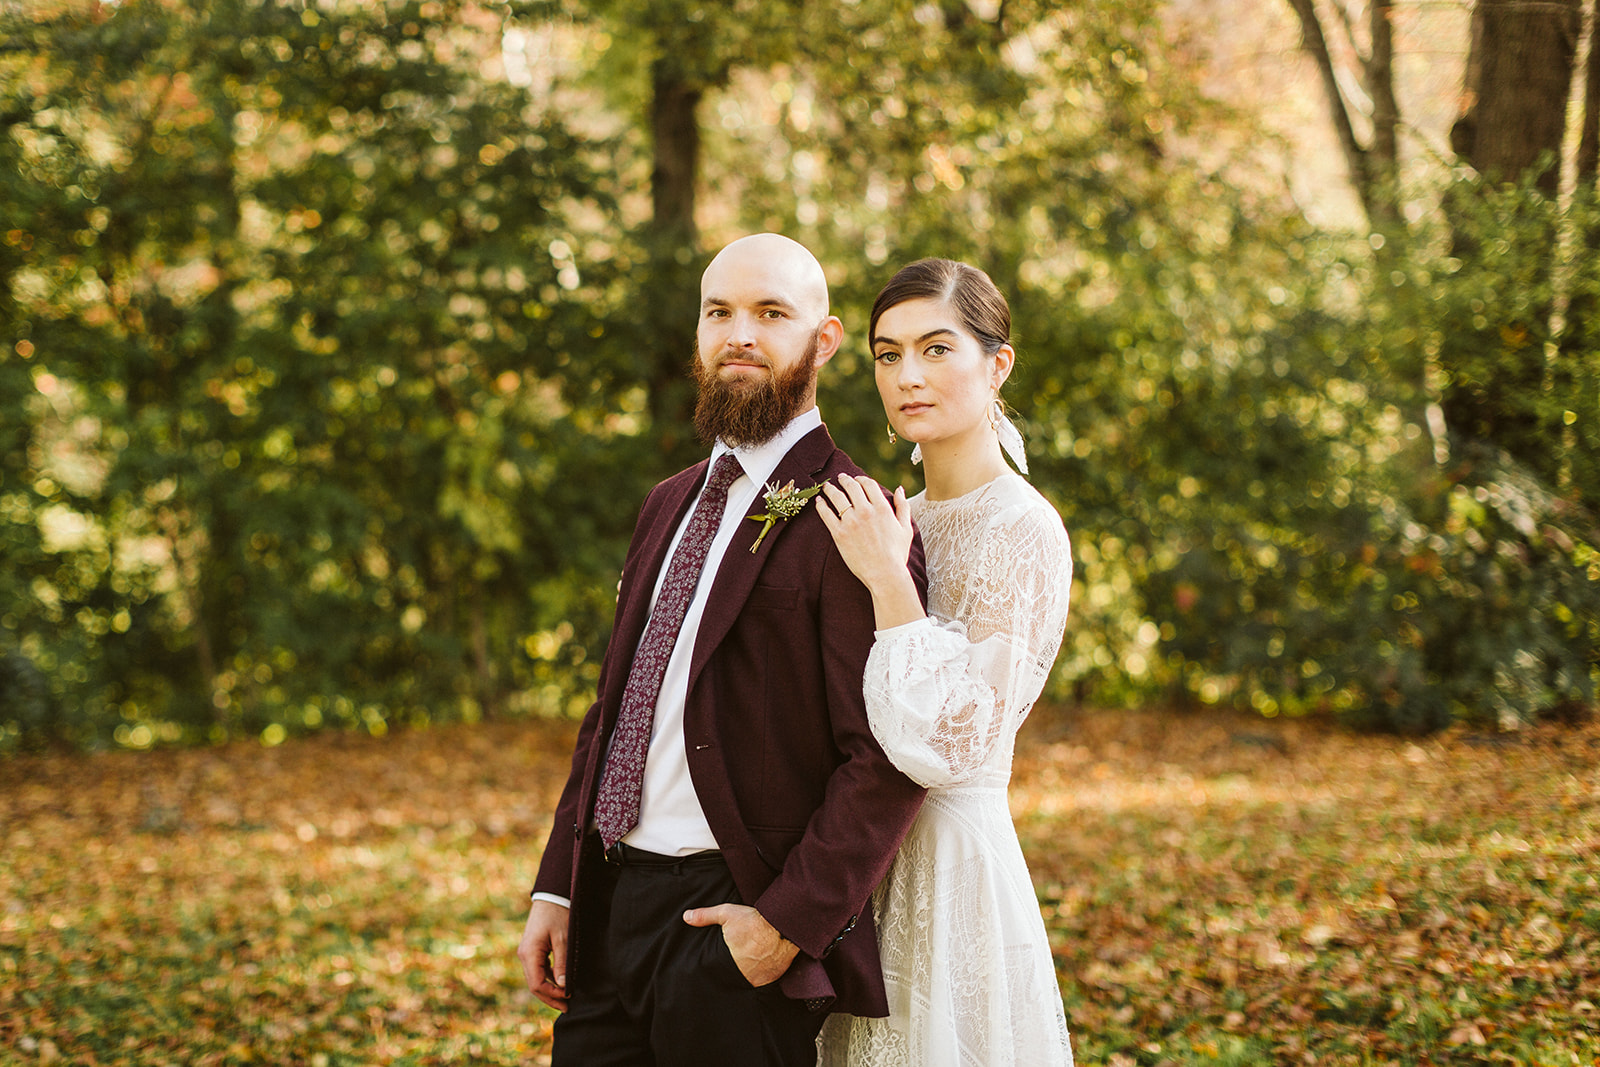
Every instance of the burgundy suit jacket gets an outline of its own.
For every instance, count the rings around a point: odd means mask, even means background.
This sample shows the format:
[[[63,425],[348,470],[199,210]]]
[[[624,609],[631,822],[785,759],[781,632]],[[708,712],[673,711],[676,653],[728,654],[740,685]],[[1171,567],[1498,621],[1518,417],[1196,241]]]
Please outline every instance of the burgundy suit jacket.
[[[881,1018],[887,1007],[869,900],[922,802],[924,792],[892,766],[871,734],[864,707],[863,671],[875,634],[870,594],[846,566],[812,503],[796,518],[778,522],[752,554],[761,523],[741,521],[716,574],[693,650],[683,725],[691,779],[741,896],[801,950],[779,986],[790,998],[831,998],[833,1010]],[[655,486],[644,503],[624,567],[613,631],[603,661],[596,700],[583,721],[534,890],[571,898],[568,973],[575,974],[581,848],[631,663],[648,617],[651,595],[674,532],[698,495],[709,459]],[[777,466],[773,479],[803,488],[857,469],[821,426],[799,441]],[[913,541],[909,567],[922,596],[926,587],[921,542]]]

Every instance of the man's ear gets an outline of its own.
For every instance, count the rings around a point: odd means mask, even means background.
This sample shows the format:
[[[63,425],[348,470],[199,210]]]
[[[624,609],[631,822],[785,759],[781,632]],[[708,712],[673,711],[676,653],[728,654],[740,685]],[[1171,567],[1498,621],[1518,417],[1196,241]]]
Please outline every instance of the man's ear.
[[[817,352],[814,366],[819,367],[834,357],[842,342],[844,334],[841,319],[830,315],[819,325]]]

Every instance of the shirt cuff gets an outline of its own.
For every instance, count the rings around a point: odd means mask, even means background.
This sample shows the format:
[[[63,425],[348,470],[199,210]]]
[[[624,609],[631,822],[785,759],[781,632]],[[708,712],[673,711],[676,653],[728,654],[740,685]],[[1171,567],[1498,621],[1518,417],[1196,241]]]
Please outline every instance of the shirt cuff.
[[[549,893],[537,892],[531,893],[531,901],[545,901],[570,909],[571,905],[570,899]]]

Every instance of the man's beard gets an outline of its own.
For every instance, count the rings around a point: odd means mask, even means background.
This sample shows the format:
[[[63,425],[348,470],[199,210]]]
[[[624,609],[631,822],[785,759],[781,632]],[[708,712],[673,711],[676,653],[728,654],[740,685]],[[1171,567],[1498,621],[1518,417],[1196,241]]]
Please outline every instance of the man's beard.
[[[801,411],[811,395],[817,375],[815,360],[820,341],[820,332],[813,336],[804,356],[785,372],[769,374],[768,379],[725,381],[718,377],[716,365],[707,369],[697,353],[693,366],[698,391],[694,422],[698,437],[707,444],[719,439],[733,447],[759,446],[771,440]],[[770,372],[770,362],[761,357]]]

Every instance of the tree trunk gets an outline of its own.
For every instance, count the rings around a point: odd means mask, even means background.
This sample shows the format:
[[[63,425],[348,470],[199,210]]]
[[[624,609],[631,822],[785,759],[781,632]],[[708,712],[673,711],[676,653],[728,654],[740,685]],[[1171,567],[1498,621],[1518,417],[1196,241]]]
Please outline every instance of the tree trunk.
[[[1600,2],[1592,2],[1588,23],[1588,54],[1584,74],[1585,81],[1579,145],[1576,156],[1576,179],[1579,190],[1594,190],[1600,163]]]
[[[654,162],[651,181],[653,215],[652,228],[657,237],[668,239],[681,247],[693,248],[697,237],[695,213],[700,142],[696,112],[703,90],[690,82],[682,68],[672,56],[657,59],[652,70],[651,126],[654,146]]]
[[[1552,201],[1560,189],[1562,149],[1581,23],[1580,0],[1478,0],[1473,10],[1469,56],[1463,80],[1463,111],[1451,132],[1452,148],[1489,184],[1516,183],[1533,174],[1536,188]],[[1563,389],[1567,369],[1546,360],[1546,343],[1551,342],[1557,280],[1546,276],[1525,281],[1533,293],[1499,292],[1486,310],[1487,326],[1463,324],[1450,331],[1439,357],[1450,378],[1441,402],[1452,431],[1502,448],[1554,488],[1562,479],[1561,426],[1550,419],[1553,394]],[[1547,273],[1557,263],[1558,237],[1554,216],[1538,204],[1523,202],[1510,222],[1483,215],[1470,184],[1453,190],[1445,205],[1452,220],[1454,254],[1466,263],[1493,267],[1485,241],[1509,238],[1522,262],[1540,264]]]
[[[500,693],[496,677],[495,664],[490,652],[490,641],[486,610],[481,592],[472,602],[470,617],[470,641],[479,705],[484,719],[498,718],[501,709]]]
[[[1303,46],[1316,65],[1333,126],[1346,161],[1350,181],[1371,227],[1394,241],[1402,236],[1398,191],[1398,132],[1400,117],[1393,81],[1392,0],[1371,0],[1369,8],[1370,53],[1362,56],[1357,49],[1362,81],[1373,101],[1371,145],[1361,145],[1339,82],[1322,24],[1313,0],[1288,0],[1301,25]],[[1343,22],[1352,47],[1356,46],[1348,18]]]
[[[1473,12],[1471,40],[1463,96],[1465,108],[1452,131],[1452,147],[1489,182],[1517,181],[1542,161],[1546,165],[1537,178],[1539,188],[1554,197],[1560,184],[1559,163],[1581,19],[1579,0],[1478,0]]]
[[[653,214],[647,237],[651,259],[650,324],[642,342],[647,345],[649,400],[654,428],[666,467],[676,469],[692,461],[695,442],[692,430],[693,388],[686,371],[693,351],[698,302],[696,199],[701,145],[696,112],[704,86],[687,71],[680,57],[664,46],[664,54],[653,63],[650,117],[654,149],[651,183]]]
[[[1372,212],[1371,224],[1392,239],[1399,236],[1402,216],[1399,207],[1398,131],[1400,116],[1394,88],[1393,63],[1392,0],[1371,0],[1369,15],[1371,54],[1363,63],[1366,86],[1373,101],[1373,126],[1372,145],[1369,151]]]
[[[1573,411],[1573,422],[1565,428],[1562,446],[1572,460],[1567,466],[1570,484],[1563,487],[1594,509],[1600,508],[1600,473],[1592,459],[1600,453],[1600,317],[1600,223],[1592,213],[1600,208],[1600,185],[1597,181],[1597,166],[1600,162],[1600,0],[1590,0],[1587,18],[1587,60],[1583,69],[1582,113],[1575,162],[1575,213],[1580,223],[1573,237],[1572,290],[1560,339],[1557,385],[1568,399],[1566,410]]]

